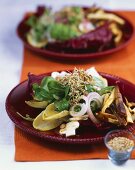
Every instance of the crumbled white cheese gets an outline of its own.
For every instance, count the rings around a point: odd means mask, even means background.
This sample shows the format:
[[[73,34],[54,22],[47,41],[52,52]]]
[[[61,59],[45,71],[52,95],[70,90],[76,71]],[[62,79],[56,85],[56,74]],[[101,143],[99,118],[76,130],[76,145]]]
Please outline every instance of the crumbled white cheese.
[[[51,75],[51,77],[55,78],[59,76],[60,73],[58,72],[52,72]]]
[[[55,78],[58,77],[63,77],[67,75],[69,75],[69,73],[64,71],[60,72],[53,72],[51,73],[51,77]]]
[[[60,129],[59,133],[61,134],[65,134],[67,136],[65,137],[74,136],[76,134],[76,130],[79,126],[79,122],[77,121],[72,121],[68,123],[67,123],[65,127]]]

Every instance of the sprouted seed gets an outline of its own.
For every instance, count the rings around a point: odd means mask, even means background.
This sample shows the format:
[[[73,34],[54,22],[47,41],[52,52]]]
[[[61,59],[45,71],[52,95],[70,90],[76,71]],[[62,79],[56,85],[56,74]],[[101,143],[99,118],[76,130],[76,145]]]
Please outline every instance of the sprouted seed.
[[[120,152],[126,151],[133,147],[134,147],[134,141],[125,137],[115,137],[109,141],[108,144],[113,150]]]

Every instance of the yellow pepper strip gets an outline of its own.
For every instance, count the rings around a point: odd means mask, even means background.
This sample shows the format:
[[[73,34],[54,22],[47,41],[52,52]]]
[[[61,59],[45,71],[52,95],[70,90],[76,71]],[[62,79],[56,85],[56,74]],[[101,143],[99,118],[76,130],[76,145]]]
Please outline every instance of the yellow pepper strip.
[[[109,106],[110,106],[115,99],[115,88],[114,88],[111,93],[110,95],[104,104],[102,110],[100,111],[104,113]]]
[[[124,25],[125,21],[121,18],[114,14],[110,13],[101,13],[103,14],[99,13],[91,13],[93,14],[88,14],[88,17],[87,15],[88,19],[98,19],[107,20],[111,20],[116,22],[122,25]]]
[[[32,107],[37,108],[47,108],[45,107],[49,104],[48,103],[47,101],[41,101],[41,102],[33,100],[29,100],[31,101],[25,101],[26,104]]]

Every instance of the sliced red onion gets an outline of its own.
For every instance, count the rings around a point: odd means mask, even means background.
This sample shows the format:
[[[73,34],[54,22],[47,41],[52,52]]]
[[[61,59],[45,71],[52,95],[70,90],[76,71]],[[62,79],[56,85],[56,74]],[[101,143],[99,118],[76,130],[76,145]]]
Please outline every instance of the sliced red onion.
[[[88,108],[87,108],[86,104],[82,103],[84,104],[79,103],[71,107],[70,111],[70,115],[74,117],[79,116],[80,116],[84,115],[87,111]],[[74,110],[76,106],[80,106],[81,110],[78,112],[77,112]]]
[[[94,115],[91,109],[90,104],[92,101],[96,101],[98,104],[99,105],[101,106],[103,101],[103,99],[99,94],[95,92],[90,92],[92,93],[89,93],[87,97],[88,97],[88,106],[87,113],[92,122],[96,124],[100,123],[98,119],[97,121],[97,119]]]
[[[83,95],[80,97],[80,101],[81,99],[85,101],[85,104],[87,108],[88,106],[88,97]]]

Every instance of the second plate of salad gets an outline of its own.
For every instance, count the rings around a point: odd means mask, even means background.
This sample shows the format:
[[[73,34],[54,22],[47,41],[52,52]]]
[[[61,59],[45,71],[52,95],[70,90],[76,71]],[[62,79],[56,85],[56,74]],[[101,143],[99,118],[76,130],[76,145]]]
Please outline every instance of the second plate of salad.
[[[46,7],[38,7],[36,13],[28,13],[20,23],[17,29],[18,35],[23,42],[26,47],[32,51],[45,57],[60,59],[86,59],[99,57],[107,55],[115,52],[125,47],[131,39],[133,35],[134,31],[133,25],[127,19],[120,15],[111,11],[107,11],[101,8],[95,7],[97,6],[88,7],[70,6],[61,8],[60,10],[54,12],[51,8]]]

